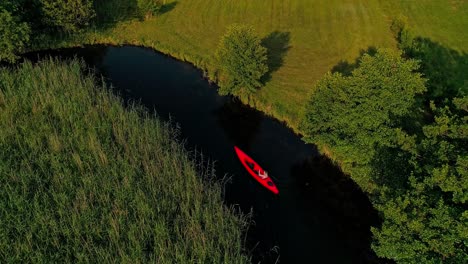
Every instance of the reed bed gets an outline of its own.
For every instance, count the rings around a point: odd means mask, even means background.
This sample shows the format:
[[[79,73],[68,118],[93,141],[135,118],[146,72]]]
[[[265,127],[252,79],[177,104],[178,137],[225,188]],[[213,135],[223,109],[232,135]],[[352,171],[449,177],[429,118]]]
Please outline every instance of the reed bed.
[[[63,62],[51,58],[35,64],[25,62],[14,68],[0,70],[0,260],[10,262],[107,262],[208,263],[246,263],[250,260],[243,250],[243,231],[246,226],[245,218],[223,204],[220,184],[213,180],[213,170],[200,170],[175,136],[177,132],[172,125],[159,120],[137,105],[124,106],[121,99],[85,69],[84,63],[78,60]]]

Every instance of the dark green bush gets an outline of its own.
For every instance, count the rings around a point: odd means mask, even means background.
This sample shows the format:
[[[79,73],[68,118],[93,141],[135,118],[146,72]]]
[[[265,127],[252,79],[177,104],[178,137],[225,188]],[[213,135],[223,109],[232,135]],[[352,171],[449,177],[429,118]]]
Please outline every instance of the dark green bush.
[[[261,45],[261,41],[251,26],[239,25],[232,25],[221,39],[216,55],[219,64],[222,70],[220,78],[220,94],[231,94],[237,96],[247,96],[255,92],[263,85],[260,79],[268,72],[267,57],[267,49]]]
[[[95,13],[92,0],[39,0],[41,4],[42,15],[43,15],[42,19],[44,24],[58,29],[67,33],[73,33],[89,25],[91,21],[95,16]]]
[[[30,35],[30,29],[27,23],[21,22],[8,11],[0,7],[0,61],[14,62],[17,57],[16,53],[17,54],[23,51],[23,50],[29,41]]]

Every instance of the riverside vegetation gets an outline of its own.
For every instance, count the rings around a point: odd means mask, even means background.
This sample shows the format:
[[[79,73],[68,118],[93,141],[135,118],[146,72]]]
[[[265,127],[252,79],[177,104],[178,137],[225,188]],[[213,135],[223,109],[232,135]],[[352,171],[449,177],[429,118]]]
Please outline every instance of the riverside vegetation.
[[[418,63],[414,60],[402,59],[401,54],[386,50],[378,50],[374,56],[365,54],[360,61],[360,65],[347,76],[337,73],[328,75],[318,83],[316,94],[310,101],[304,122],[305,140],[331,146],[336,157],[341,160],[343,169],[352,172],[351,176],[369,195],[375,207],[381,214],[383,221],[381,227],[372,227],[373,237],[372,246],[377,255],[396,260],[402,263],[449,263],[463,263],[467,261],[468,213],[465,208],[468,198],[468,96],[461,90],[456,94],[460,97],[447,97],[445,102],[426,101],[431,94],[426,91],[425,81],[417,71]]]
[[[245,263],[249,260],[242,250],[242,231],[245,226],[244,219],[223,204],[220,185],[210,180],[212,172],[198,169],[174,136],[176,132],[170,124],[159,121],[137,105],[124,108],[121,100],[102,86],[101,82],[84,72],[83,64],[76,60],[69,62],[46,60],[34,66],[28,61],[13,69],[0,69],[0,166],[0,259],[7,262],[85,262],[100,261],[178,263]]]
[[[3,34],[1,59],[11,60],[26,48],[38,49],[98,43],[117,44],[128,43],[152,47],[181,59],[189,61],[205,71],[211,79],[222,84],[223,74],[228,68],[220,63],[213,52],[229,24],[241,22],[253,25],[259,35],[251,37],[254,48],[259,38],[266,49],[268,70],[260,80],[263,87],[250,96],[240,96],[243,101],[278,118],[305,135],[306,142],[315,143],[332,158],[366,191],[382,218],[382,225],[373,228],[373,248],[378,255],[404,263],[467,263],[468,219],[466,208],[468,184],[467,145],[467,90],[468,4],[463,1],[329,1],[325,3],[306,0],[272,1],[246,1],[185,0],[168,2],[153,1],[158,8],[145,9],[141,1],[109,0],[105,1],[75,0],[82,6],[76,11],[85,19],[73,27],[57,24],[53,25],[43,15],[47,0],[28,0],[4,4],[0,19],[0,30]],[[259,47],[254,65],[260,65],[254,72],[263,73],[263,51]],[[258,89],[256,76],[251,83]],[[238,72],[247,72],[243,69],[234,68]],[[52,8],[62,8],[59,3]]]

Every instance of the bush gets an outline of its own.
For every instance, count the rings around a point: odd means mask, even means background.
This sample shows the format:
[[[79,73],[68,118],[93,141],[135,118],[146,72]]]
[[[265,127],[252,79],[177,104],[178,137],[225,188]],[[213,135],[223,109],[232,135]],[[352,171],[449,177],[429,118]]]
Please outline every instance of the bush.
[[[337,73],[328,75],[322,80],[318,82],[317,87],[308,105],[303,127],[306,133],[305,140],[310,143],[318,142],[332,147],[337,155],[348,158],[342,165],[366,169],[374,156],[376,145],[385,146],[391,145],[396,135],[399,124],[398,119],[409,114],[416,100],[415,96],[425,91],[424,81],[420,74],[413,72],[418,68],[418,64],[413,60],[405,60],[397,53],[390,50],[378,50],[375,56],[365,55],[361,58],[360,67],[353,71],[351,76],[347,77]],[[369,178],[369,172],[362,171],[354,180],[364,189],[370,191],[372,185]]]
[[[41,9],[43,13],[43,21],[46,25],[57,28],[65,32],[70,33],[78,31],[84,27],[88,26],[91,20],[95,17],[95,13],[92,0],[39,0],[41,3]]]
[[[0,8],[0,61],[14,62],[17,57],[16,54],[22,51],[29,41],[30,33],[30,29],[27,23],[20,22],[9,12]]]
[[[262,86],[261,79],[268,70],[267,61],[267,49],[261,45],[261,40],[256,34],[252,27],[241,25],[232,25],[227,32],[222,38],[216,53],[216,57],[220,66],[222,71],[220,79],[220,87],[219,92],[224,95],[229,94],[240,96],[249,95]]]
[[[414,44],[414,36],[412,32],[410,30],[408,26],[407,18],[403,16],[399,16],[393,20],[390,28],[395,38],[398,42],[398,46],[401,50],[405,51],[409,49],[412,49]]]

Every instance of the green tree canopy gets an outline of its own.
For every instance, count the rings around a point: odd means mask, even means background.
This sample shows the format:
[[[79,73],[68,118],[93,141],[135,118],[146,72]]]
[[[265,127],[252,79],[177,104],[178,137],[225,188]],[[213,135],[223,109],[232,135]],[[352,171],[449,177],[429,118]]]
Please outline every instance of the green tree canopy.
[[[400,142],[399,151],[405,153],[409,157],[405,165],[411,170],[405,175],[385,175],[393,178],[404,177],[407,181],[398,188],[390,188],[383,186],[381,195],[376,198],[376,206],[383,216],[383,223],[381,228],[373,228],[374,239],[373,248],[379,256],[390,258],[402,263],[449,263],[468,263],[468,212],[465,207],[468,197],[468,97],[454,99],[453,110],[447,106],[438,108],[432,105],[432,110],[436,112],[435,121],[428,125],[423,127],[423,135],[408,137]]]
[[[58,28],[68,33],[77,31],[83,27],[87,26],[95,15],[95,12],[93,8],[93,0],[39,0],[41,3],[41,7],[43,14],[44,18],[43,19],[45,24],[54,27]]]
[[[422,120],[419,110],[424,97],[425,81],[416,71],[419,65],[414,61],[401,58],[401,54],[386,50],[379,50],[374,57],[367,55],[363,56],[359,67],[348,77],[337,74],[330,74],[318,83],[316,91],[309,103],[303,127],[306,132],[305,140],[309,142],[320,142],[330,147],[335,155],[347,165],[351,165],[352,177],[362,188],[370,193],[371,200],[382,216],[383,222],[380,227],[373,227],[373,249],[379,256],[395,260],[400,263],[468,263],[468,212],[465,207],[468,197],[468,97],[455,99],[449,104],[438,107],[431,103],[431,112],[427,109]]]
[[[22,51],[27,44],[29,40],[30,31],[29,27],[27,23],[21,22],[9,12],[1,7],[0,8],[0,61],[4,61],[13,62],[17,58],[16,54]]]
[[[222,70],[222,75],[220,79],[220,94],[232,94],[236,96],[244,96],[253,93],[262,86],[261,79],[264,74],[268,72],[267,59],[267,49],[261,45],[261,40],[256,34],[253,28],[248,26],[235,24],[229,27],[226,34],[221,39],[216,55],[218,61]]]
[[[400,123],[398,117],[403,117],[412,111],[415,101],[415,96],[425,91],[424,80],[419,73],[414,72],[419,67],[416,61],[403,59],[400,53],[394,51],[380,49],[374,56],[364,55],[361,60],[360,67],[354,70],[351,76],[344,76],[338,73],[328,74],[319,82],[309,103],[303,124],[303,129],[306,133],[304,139],[308,142],[318,142],[333,147],[335,154],[344,162],[343,166],[360,167],[365,170],[374,156],[376,144],[384,146],[391,145],[396,135]],[[372,189],[368,171],[362,171],[360,177],[355,179],[364,189],[368,190]]]

